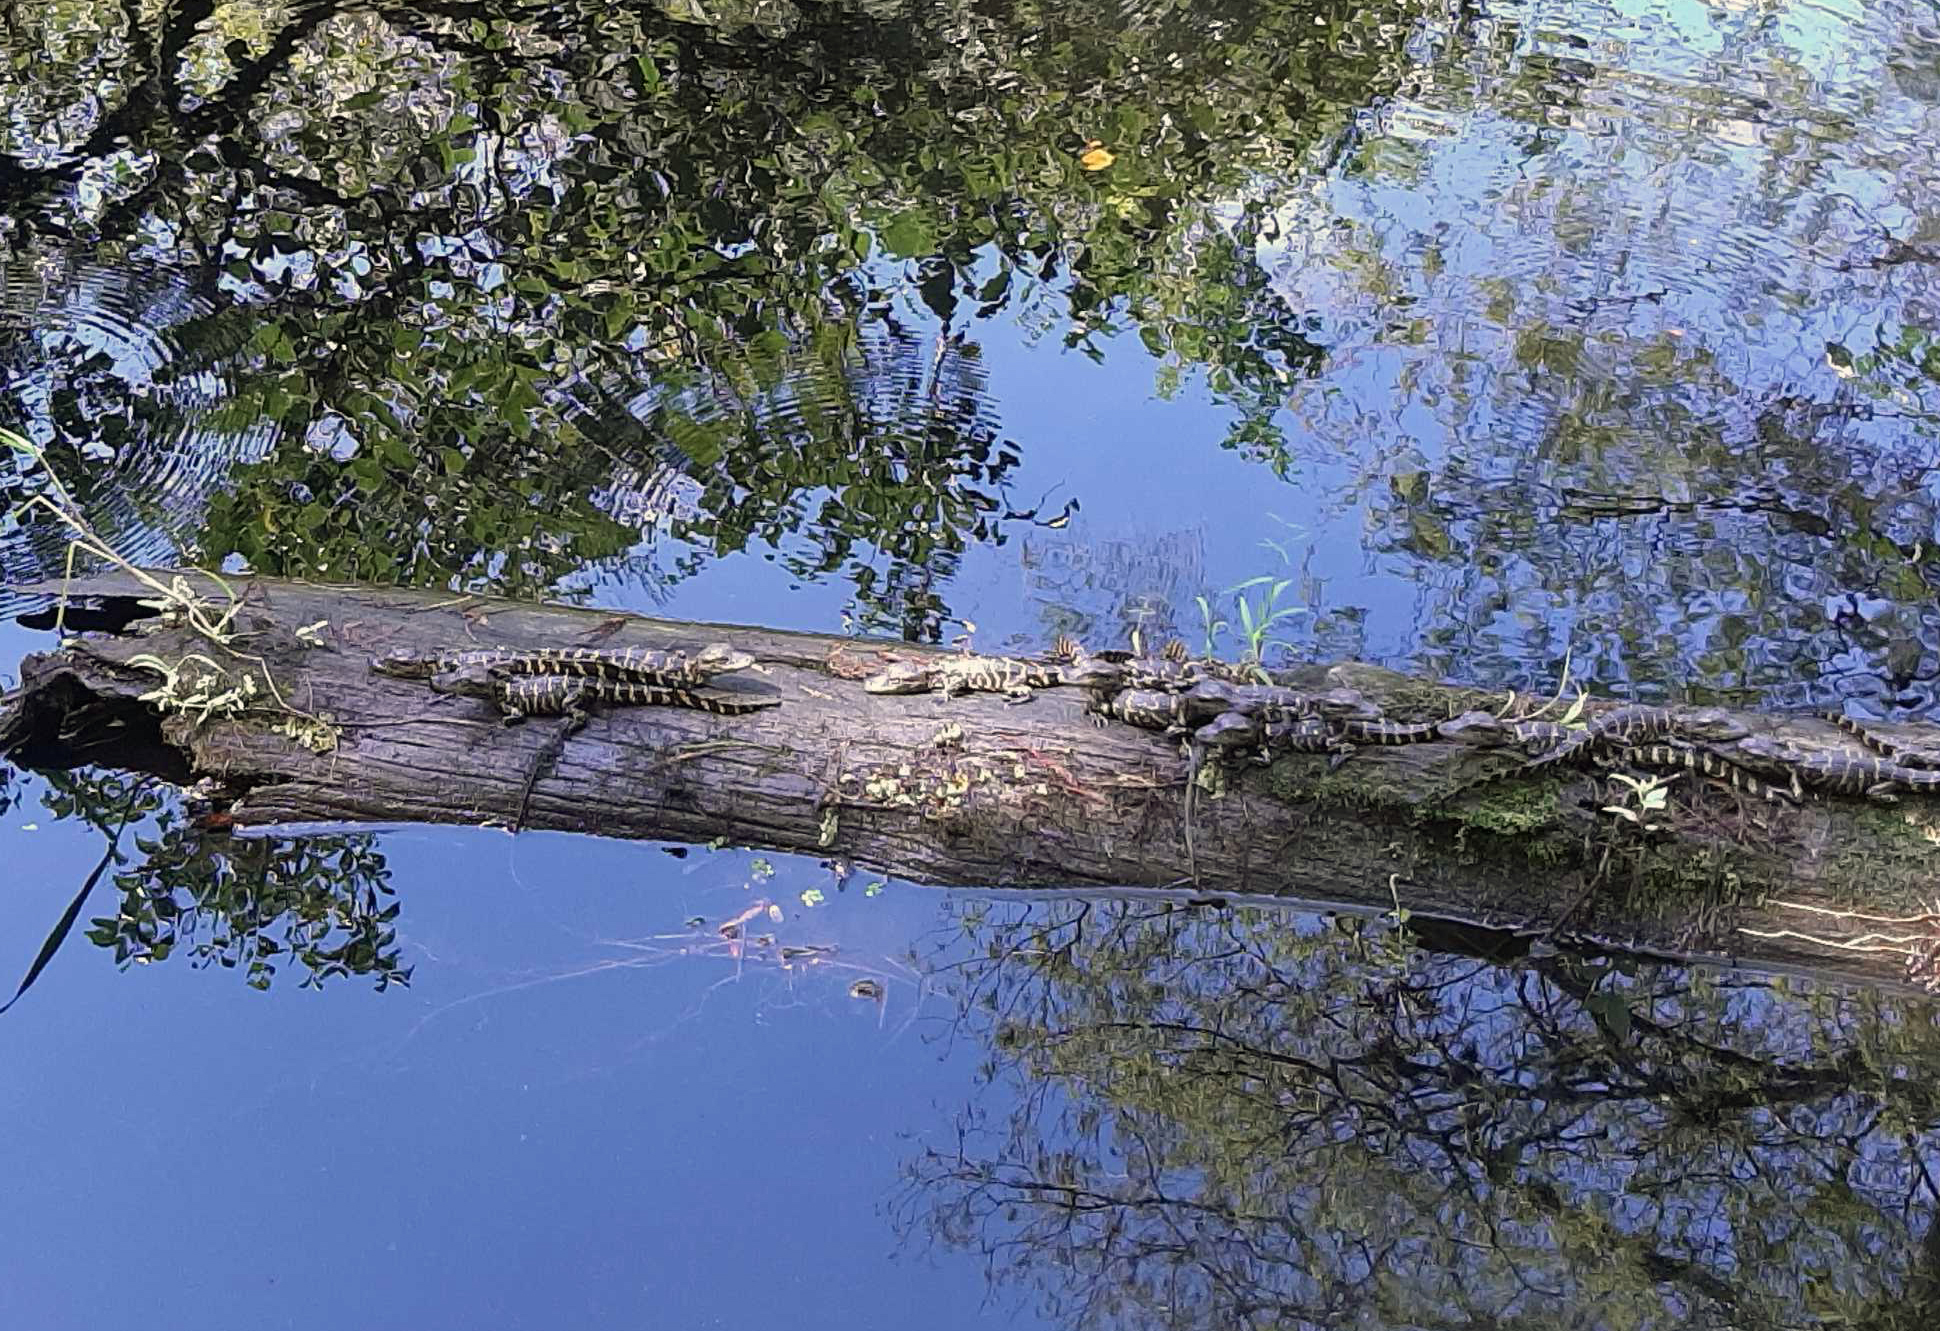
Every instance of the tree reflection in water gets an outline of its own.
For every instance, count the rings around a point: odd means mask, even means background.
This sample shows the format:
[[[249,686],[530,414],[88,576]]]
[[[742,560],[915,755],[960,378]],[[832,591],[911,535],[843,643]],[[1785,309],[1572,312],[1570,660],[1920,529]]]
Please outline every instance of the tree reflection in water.
[[[902,1224],[985,1255],[993,1281],[1030,1291],[1062,1324],[1237,1327],[1678,1326],[1940,1326],[1940,1227],[1934,1226],[1939,1033],[1933,1003],[1905,997],[1818,991],[1671,966],[1556,956],[1509,965],[1409,948],[1359,923],[1328,927],[1270,910],[1068,901],[1029,907],[973,905],[961,917],[971,960],[943,966],[966,1030],[988,1043],[985,1081],[1016,1093],[1008,1117],[973,1103],[960,1117],[955,1150],[926,1149],[908,1162]]]

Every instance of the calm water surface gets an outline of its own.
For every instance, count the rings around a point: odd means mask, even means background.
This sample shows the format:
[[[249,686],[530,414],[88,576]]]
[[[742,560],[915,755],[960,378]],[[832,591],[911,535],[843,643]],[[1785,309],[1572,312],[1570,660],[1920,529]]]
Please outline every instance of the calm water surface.
[[[1002,4],[572,6],[16,5],[0,82],[0,421],[37,447],[0,465],[0,575],[17,582],[61,568],[65,535],[28,501],[59,482],[129,557],[555,598],[708,620],[1036,646],[1065,629],[1111,645],[1137,627],[1237,651],[1238,596],[1277,619],[1272,653],[1365,659],[1480,683],[1552,687],[1564,663],[1606,692],[1927,714],[1939,680],[1940,14],[1931,4],[1135,4],[1073,14]],[[1410,951],[1373,928],[1262,908],[945,894],[786,856],[439,830],[234,846],[196,843],[161,803],[42,981],[8,1014],[0,1316],[8,1326],[808,1325],[1925,1327],[1940,1324],[1934,1009],[1893,996],[1805,992],[1580,957],[1498,965],[1455,938]],[[21,973],[101,851],[124,790],[109,774],[7,775],[0,959]],[[9,623],[0,659],[47,645]]]

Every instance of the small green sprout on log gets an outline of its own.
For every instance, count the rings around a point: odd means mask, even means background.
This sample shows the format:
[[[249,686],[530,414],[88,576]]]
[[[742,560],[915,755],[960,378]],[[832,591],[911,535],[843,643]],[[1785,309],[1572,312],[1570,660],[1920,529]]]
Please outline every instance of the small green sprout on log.
[[[1602,811],[1624,820],[1646,833],[1662,830],[1663,825],[1649,820],[1650,816],[1664,811],[1667,804],[1669,783],[1682,774],[1655,775],[1637,778],[1621,773],[1611,773],[1611,778],[1630,788],[1625,802],[1603,806]]]

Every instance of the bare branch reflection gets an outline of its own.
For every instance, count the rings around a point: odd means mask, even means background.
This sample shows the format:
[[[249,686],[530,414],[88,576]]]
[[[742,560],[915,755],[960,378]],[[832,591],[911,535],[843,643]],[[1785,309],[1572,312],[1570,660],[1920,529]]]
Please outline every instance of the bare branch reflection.
[[[1035,1297],[1060,1324],[1094,1327],[1855,1326],[1910,1328],[1936,1325],[1935,1164],[1940,1037],[1931,1004],[1897,997],[1806,991],[1625,960],[1557,957],[1510,966],[1416,950],[1371,925],[1322,923],[1273,911],[1123,902],[970,906],[961,919],[970,960],[940,968],[959,1004],[959,1031],[987,1043],[986,1093],[960,1113],[951,1148],[926,1147],[907,1162],[901,1223],[947,1245],[981,1252],[997,1285]]]

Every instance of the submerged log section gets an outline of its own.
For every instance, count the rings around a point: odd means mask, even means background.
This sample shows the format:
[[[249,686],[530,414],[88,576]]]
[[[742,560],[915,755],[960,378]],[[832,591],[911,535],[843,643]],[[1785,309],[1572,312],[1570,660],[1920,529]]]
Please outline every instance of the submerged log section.
[[[1851,797],[1772,805],[1680,776],[1664,809],[1636,820],[1606,811],[1624,792],[1592,772],[1556,767],[1445,799],[1436,793],[1508,759],[1447,742],[1358,750],[1336,768],[1323,756],[1284,755],[1270,767],[1227,762],[1194,798],[1191,864],[1184,835],[1188,767],[1176,743],[1124,724],[1093,725],[1076,688],[1047,688],[1018,706],[992,694],[876,696],[862,690],[859,675],[926,652],[901,644],[658,620],[444,594],[245,579],[226,647],[137,605],[149,593],[131,578],[110,574],[69,588],[71,623],[97,626],[22,664],[20,687],[0,710],[0,752],[29,767],[97,762],[148,770],[197,787],[210,827],[273,828],[322,823],[509,822],[532,760],[560,724],[547,718],[502,728],[488,700],[436,695],[423,683],[373,673],[373,654],[458,646],[698,648],[724,640],[758,659],[718,691],[782,704],[735,718],[661,706],[600,709],[534,790],[524,826],[623,837],[728,842],[825,855],[924,881],[969,885],[1188,887],[1204,895],[1267,894],[1375,911],[1394,908],[1543,935],[1568,911],[1568,932],[1660,951],[1892,981],[1903,975],[1906,947],[1850,951],[1781,935],[1925,937],[1938,929],[1918,917],[1940,864],[1940,797],[1911,793],[1892,806]],[[1505,698],[1354,665],[1292,672],[1285,683],[1359,688],[1393,720],[1437,720]],[[1808,744],[1839,744],[1838,731],[1815,718],[1743,718]],[[1836,920],[1812,910],[1909,918],[1896,926]],[[205,575],[184,576],[221,613],[228,600]],[[168,682],[156,662],[178,671],[167,697],[140,701]]]

